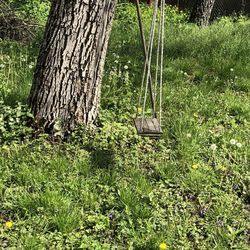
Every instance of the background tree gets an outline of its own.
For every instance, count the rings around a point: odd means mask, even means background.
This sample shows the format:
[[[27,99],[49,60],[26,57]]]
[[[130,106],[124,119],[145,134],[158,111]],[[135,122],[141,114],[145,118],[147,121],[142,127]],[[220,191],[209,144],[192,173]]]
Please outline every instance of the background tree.
[[[196,3],[193,8],[191,13],[190,20],[197,23],[198,25],[202,26],[206,26],[210,23],[209,22],[214,5],[215,1],[216,0],[196,0]]]
[[[151,7],[153,3],[153,0],[147,0],[147,5],[148,3]]]
[[[114,0],[53,0],[46,28],[44,40],[40,52],[29,99],[30,105],[35,118],[36,127],[37,126],[48,132],[60,131],[64,134],[81,124],[90,124],[94,122],[96,118],[99,105],[100,93],[100,85],[111,27],[116,1]]]

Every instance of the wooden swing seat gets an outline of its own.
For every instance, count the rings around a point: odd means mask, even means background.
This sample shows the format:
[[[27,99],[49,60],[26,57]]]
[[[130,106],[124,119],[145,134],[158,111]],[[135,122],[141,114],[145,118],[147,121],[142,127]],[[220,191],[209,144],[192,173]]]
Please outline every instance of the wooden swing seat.
[[[156,138],[160,138],[162,135],[162,130],[160,126],[160,124],[157,118],[137,118],[133,120],[138,134],[139,135],[147,137]],[[142,122],[143,119],[143,124]]]

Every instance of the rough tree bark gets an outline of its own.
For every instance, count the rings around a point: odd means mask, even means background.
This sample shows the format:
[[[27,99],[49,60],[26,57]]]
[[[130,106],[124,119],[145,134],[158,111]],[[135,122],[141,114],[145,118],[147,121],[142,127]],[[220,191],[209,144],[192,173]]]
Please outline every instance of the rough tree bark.
[[[106,54],[108,41],[111,29],[116,0],[53,0],[45,33],[44,41],[41,48],[30,94],[29,101],[35,120],[37,126],[47,132],[52,133],[59,130],[66,134],[80,124],[92,124],[96,118],[99,104],[100,94],[100,85]]]
[[[197,0],[195,4],[191,13],[190,19],[191,21],[196,23],[200,26],[206,26],[210,23],[209,22],[214,5],[215,1],[216,0]]]

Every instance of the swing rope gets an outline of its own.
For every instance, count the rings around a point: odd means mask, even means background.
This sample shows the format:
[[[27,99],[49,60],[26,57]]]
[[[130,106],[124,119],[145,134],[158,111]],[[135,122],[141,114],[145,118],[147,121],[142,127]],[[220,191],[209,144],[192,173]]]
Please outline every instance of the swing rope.
[[[163,79],[164,61],[164,51],[165,33],[165,10],[164,6],[165,2],[164,0],[161,0],[161,35],[161,61],[160,78],[160,95],[159,112],[159,121],[161,126],[162,120],[162,98],[163,92],[162,94],[163,86]]]
[[[154,10],[152,22],[151,27],[150,35],[150,39],[148,51],[149,52],[148,57],[148,61],[147,72],[144,71],[144,77],[142,78],[145,78],[145,73],[147,73],[146,78],[146,83],[144,97],[142,113],[142,118],[146,117],[145,116],[145,113],[147,97],[148,87],[149,83],[149,79],[151,72],[151,68],[152,56],[154,40],[155,35],[156,21],[158,10],[158,0],[155,0],[154,5]],[[142,128],[144,120],[145,119],[142,119],[141,124],[141,128]],[[153,108],[155,105],[155,101],[153,98],[153,104],[152,102]],[[151,112],[155,112],[154,110]]]
[[[161,125],[162,113],[162,93],[163,81],[164,47],[164,34],[165,12],[164,8],[165,4],[164,0],[160,0],[160,14],[158,32],[158,42],[157,47],[155,77],[154,90],[153,87],[151,73],[151,68],[153,54],[153,50],[155,37],[157,18],[158,16],[159,0],[154,0],[154,8],[149,37],[149,43],[147,48],[143,27],[140,9],[139,0],[136,0],[137,12],[139,24],[140,32],[142,43],[144,50],[145,60],[141,86],[138,103],[136,117],[139,117],[139,110],[142,104],[143,91],[145,87],[140,127],[141,131],[145,117],[146,103],[147,105],[148,87],[150,90],[152,117],[157,119],[157,111],[156,113],[157,105],[156,101],[157,95],[157,87],[159,87],[159,122]]]
[[[158,29],[158,38],[157,51],[156,56],[157,54],[156,63],[156,70],[155,77],[154,94],[154,100],[156,100],[157,96],[157,86],[159,70],[159,59],[161,58],[159,58],[161,43],[161,37],[162,29],[161,31],[162,23],[162,18],[160,18],[160,23]],[[154,108],[156,111],[156,101],[154,104]],[[161,6],[162,8],[162,3]]]
[[[143,74],[141,87],[140,92],[137,109],[136,117],[140,116],[139,115],[139,109],[141,106],[142,97],[144,86],[146,71],[146,70],[149,66],[148,57],[148,49],[146,43],[143,27],[142,19],[141,15],[140,6],[139,0],[136,0],[137,13],[139,25],[140,32],[144,55],[145,61]],[[154,99],[152,78],[151,73],[149,78],[150,88],[150,93],[152,108],[152,115],[156,117],[156,113],[154,109],[154,105],[155,101]]]

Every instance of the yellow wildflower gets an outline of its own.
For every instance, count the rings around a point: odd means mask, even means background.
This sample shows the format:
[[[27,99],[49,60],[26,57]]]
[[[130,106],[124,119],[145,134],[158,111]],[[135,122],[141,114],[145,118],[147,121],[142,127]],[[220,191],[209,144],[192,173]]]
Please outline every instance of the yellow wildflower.
[[[161,250],[163,250],[167,249],[167,244],[163,242],[163,243],[160,244],[159,247]]]
[[[193,164],[192,167],[194,169],[198,169],[199,167],[199,165],[197,164]]]
[[[12,228],[13,224],[13,222],[9,221],[8,220],[5,224],[5,228],[10,229]]]
[[[142,112],[142,108],[140,106],[138,109],[138,113],[141,114]]]
[[[218,169],[222,171],[226,171],[227,169],[225,166],[221,165],[220,166],[219,164]]]

